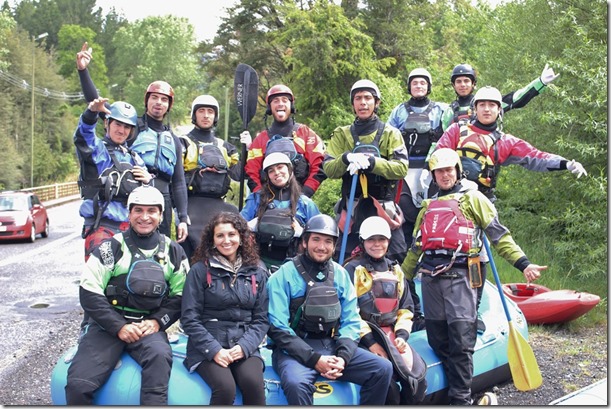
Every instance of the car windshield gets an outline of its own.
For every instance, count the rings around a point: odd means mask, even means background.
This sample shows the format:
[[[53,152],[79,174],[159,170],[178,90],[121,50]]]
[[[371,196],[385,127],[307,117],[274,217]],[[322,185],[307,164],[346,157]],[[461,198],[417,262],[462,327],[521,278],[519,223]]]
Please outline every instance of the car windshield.
[[[10,197],[6,196],[4,197],[0,197],[0,211],[28,211],[28,204],[27,197],[23,196],[24,197]]]

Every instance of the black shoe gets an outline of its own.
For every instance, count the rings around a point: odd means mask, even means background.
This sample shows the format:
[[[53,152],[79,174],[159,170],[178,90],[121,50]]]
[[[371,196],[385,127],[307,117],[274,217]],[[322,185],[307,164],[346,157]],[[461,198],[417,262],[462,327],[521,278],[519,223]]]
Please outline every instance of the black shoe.
[[[425,319],[423,315],[421,314],[415,314],[412,320],[413,321],[412,332],[412,333],[417,331],[424,330],[425,328]]]
[[[486,325],[485,324],[481,318],[482,317],[478,315],[477,318],[477,331],[480,335],[481,334],[485,333],[486,329]]]

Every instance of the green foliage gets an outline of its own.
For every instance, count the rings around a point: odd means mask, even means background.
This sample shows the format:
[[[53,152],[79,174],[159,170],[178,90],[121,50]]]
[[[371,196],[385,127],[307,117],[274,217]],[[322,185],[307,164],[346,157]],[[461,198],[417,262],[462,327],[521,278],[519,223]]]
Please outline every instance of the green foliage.
[[[312,198],[321,213],[335,217],[334,211],[334,207],[341,197],[341,191],[342,179],[325,179],[320,186]]]
[[[170,114],[170,121],[174,123],[182,123],[189,114],[191,100],[187,101],[183,98],[198,84],[197,63],[193,53],[194,45],[194,35],[193,28],[186,19],[173,16],[149,17],[135,22],[118,30],[113,41],[116,51],[115,71],[129,75],[116,75],[110,79],[117,83],[120,91],[120,99],[128,101],[135,106],[139,113],[143,112],[145,91],[150,83],[157,80],[162,80],[171,84],[175,94],[175,101]]]

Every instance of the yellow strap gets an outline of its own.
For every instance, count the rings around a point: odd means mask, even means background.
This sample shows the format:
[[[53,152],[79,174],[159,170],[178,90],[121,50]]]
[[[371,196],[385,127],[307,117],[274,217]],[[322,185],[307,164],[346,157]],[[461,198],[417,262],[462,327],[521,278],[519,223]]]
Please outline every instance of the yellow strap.
[[[364,173],[360,173],[359,176],[359,181],[361,186],[363,197],[363,198],[367,198],[368,196],[368,190],[367,178],[365,174]]]

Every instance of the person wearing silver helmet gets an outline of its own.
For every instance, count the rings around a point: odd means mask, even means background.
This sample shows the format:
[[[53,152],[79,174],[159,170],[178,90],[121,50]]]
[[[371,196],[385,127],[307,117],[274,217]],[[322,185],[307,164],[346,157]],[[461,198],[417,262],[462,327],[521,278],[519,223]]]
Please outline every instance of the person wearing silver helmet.
[[[127,207],[129,211],[129,228],[124,232],[120,232],[96,248],[87,262],[80,280],[80,303],[89,319],[67,373],[66,399],[67,405],[91,405],[95,397],[95,392],[106,383],[125,350],[142,367],[139,405],[168,405],[168,391],[172,362],[172,350],[165,331],[177,321],[181,314],[181,302],[183,289],[189,267],[189,263],[181,246],[160,232],[158,228],[163,217],[165,199],[160,191],[150,186],[140,186],[130,193],[127,200]]]
[[[354,287],[346,270],[332,260],[339,234],[335,220],[327,215],[320,214],[311,218],[306,225],[301,238],[304,249],[304,253],[283,264],[269,279],[267,285],[269,300],[269,318],[268,345],[272,350],[272,365],[280,379],[281,385],[289,405],[312,405],[316,388],[315,383],[319,376],[332,380],[338,379],[360,385],[360,405],[384,405],[392,374],[392,365],[389,361],[359,347],[360,319]]]

